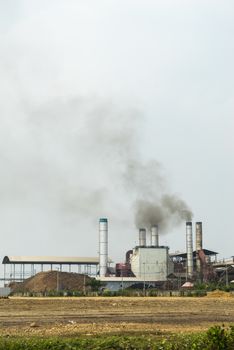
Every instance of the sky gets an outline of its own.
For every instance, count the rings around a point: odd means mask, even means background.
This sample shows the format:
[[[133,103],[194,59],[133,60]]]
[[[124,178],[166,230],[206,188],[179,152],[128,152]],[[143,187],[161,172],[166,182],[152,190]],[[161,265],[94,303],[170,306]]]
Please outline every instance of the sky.
[[[232,0],[157,0],[68,0],[0,0],[0,211],[0,228],[1,236],[0,259],[7,255],[96,256],[98,252],[98,221],[101,216],[109,219],[109,254],[117,263],[124,260],[125,252],[137,244],[141,205],[145,203],[164,215],[161,227],[160,243],[169,246],[171,251],[185,251],[185,218],[179,214],[189,209],[193,222],[203,221],[204,246],[227,258],[234,255],[233,241],[234,177],[234,143],[233,139],[234,121],[234,4]],[[165,198],[169,199],[173,205],[165,205]]]

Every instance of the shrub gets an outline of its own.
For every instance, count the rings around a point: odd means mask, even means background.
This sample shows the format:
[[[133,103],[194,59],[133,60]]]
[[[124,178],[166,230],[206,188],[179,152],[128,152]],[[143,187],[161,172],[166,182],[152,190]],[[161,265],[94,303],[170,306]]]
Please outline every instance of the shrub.
[[[233,350],[234,348],[234,329],[233,327],[225,328],[223,325],[222,327],[218,326],[215,326],[210,328],[207,332],[207,349],[210,350]]]
[[[0,350],[79,350],[83,349],[90,350],[134,350],[132,349],[139,350],[234,350],[234,327],[215,326],[209,329],[206,333],[178,335],[169,335],[163,339],[157,334],[146,335],[138,336],[130,336],[116,335],[112,336],[108,335],[103,335],[91,337],[80,336],[79,338],[49,338],[45,339],[41,338],[16,338],[12,337],[6,338],[0,338]]]

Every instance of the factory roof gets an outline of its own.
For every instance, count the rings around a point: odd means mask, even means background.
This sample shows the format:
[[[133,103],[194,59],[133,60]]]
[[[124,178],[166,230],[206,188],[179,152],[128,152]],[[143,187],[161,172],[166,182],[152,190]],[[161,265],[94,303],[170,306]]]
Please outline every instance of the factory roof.
[[[187,253],[172,253],[171,252],[170,257],[176,257],[187,258]],[[203,249],[204,254],[207,256],[215,255],[219,254],[217,252],[206,249]],[[196,257],[196,251],[193,251],[193,256]]]
[[[68,257],[46,256],[5,256],[3,259],[2,263],[5,264],[55,264],[72,265],[72,264],[76,265],[80,264],[80,265],[84,264],[91,265],[98,265],[99,263],[99,258],[97,257]]]
[[[141,277],[125,277],[107,276],[103,277],[97,276],[97,280],[100,280],[101,282],[112,283],[119,283],[126,282],[141,283],[156,282],[158,283],[165,282],[165,280],[158,280],[154,277],[145,277],[147,278]]]

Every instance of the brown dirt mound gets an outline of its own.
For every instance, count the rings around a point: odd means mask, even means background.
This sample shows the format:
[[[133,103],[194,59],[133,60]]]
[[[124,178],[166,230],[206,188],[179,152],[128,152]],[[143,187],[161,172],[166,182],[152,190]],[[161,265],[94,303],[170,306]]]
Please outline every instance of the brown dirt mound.
[[[46,272],[41,272],[32,277],[31,277],[20,283],[11,283],[10,286],[13,293],[31,293],[29,292],[36,293],[44,293],[57,290],[62,291],[84,291],[84,286],[92,279],[88,276],[84,276],[83,274],[63,272],[53,271]],[[87,291],[90,287],[85,287]]]
[[[215,291],[209,292],[207,293],[207,297],[223,298],[226,298],[233,297],[233,295],[231,293],[223,291],[217,290],[213,290]]]

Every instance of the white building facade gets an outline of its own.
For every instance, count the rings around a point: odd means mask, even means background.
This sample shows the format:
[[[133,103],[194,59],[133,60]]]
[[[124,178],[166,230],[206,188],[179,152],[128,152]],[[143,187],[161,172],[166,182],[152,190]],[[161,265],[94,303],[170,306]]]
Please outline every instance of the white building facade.
[[[173,272],[173,264],[169,258],[169,248],[160,246],[158,247],[136,247],[133,249],[133,253],[130,258],[131,266],[132,271],[136,277],[142,279],[146,281],[166,281],[169,274]]]

